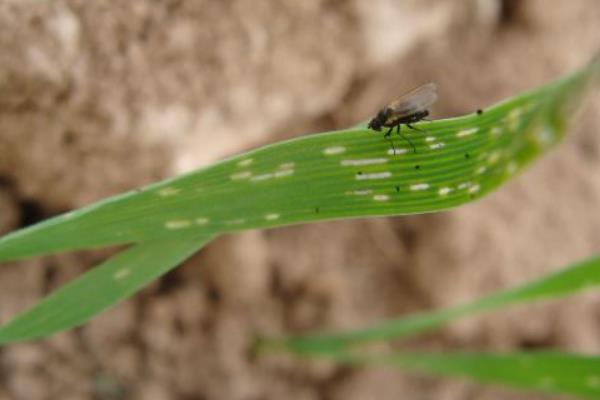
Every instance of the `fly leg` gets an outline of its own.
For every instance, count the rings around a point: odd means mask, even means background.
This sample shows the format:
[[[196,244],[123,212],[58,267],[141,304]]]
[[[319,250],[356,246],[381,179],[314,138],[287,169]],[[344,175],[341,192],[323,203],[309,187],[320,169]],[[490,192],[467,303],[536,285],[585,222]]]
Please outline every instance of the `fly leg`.
[[[408,125],[406,126],[413,130],[419,131],[425,133],[428,131],[421,129],[415,127],[411,124],[410,123],[405,125]]]
[[[407,126],[408,127],[413,130],[418,131],[422,133],[427,133],[427,131],[419,128],[414,127],[413,125],[409,123],[410,124],[406,124]]]
[[[393,151],[393,154],[396,154],[396,150],[394,146],[393,141],[390,137],[393,129],[393,127],[391,127],[384,136],[384,139],[390,140],[389,141]]]
[[[403,139],[408,142],[412,149],[415,154],[416,154],[416,149],[414,145],[410,140],[410,139],[401,133],[400,130],[401,124],[398,124],[397,127],[397,134]],[[410,128],[410,125],[406,125],[409,126]]]

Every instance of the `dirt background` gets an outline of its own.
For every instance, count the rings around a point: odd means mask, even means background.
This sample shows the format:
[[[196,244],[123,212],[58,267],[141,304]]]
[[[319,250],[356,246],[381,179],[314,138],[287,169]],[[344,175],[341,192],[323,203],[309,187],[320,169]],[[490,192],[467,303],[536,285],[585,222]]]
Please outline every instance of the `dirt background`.
[[[258,145],[314,131],[344,127],[364,119],[402,91],[427,81],[437,81],[442,95],[433,116],[444,117],[473,111],[511,94],[542,83],[585,63],[600,45],[600,3],[596,0],[388,0],[218,1],[214,0],[0,1],[0,231],[5,232],[119,192],[186,171]],[[0,348],[0,399],[114,399],[252,400],[465,399],[508,400],[557,398],[399,372],[391,369],[350,369],[280,357],[249,358],[249,345],[256,332],[275,334],[359,327],[401,314],[455,304],[501,288],[513,286],[600,250],[600,115],[597,95],[565,143],[501,190],[472,205],[435,215],[323,223],[222,237],[144,291],[82,327],[41,341]],[[580,351],[600,353],[600,296],[588,294],[574,298],[460,321],[418,343],[427,348],[508,350],[551,346]],[[0,270],[0,318],[2,322],[107,256],[107,251],[54,256],[2,266]]]

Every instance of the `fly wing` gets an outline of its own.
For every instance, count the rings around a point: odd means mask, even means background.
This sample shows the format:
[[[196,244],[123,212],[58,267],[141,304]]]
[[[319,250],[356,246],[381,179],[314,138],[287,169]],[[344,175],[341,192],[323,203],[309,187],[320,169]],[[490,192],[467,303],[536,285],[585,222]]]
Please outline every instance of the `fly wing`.
[[[438,97],[435,83],[427,83],[407,93],[398,99],[391,103],[388,107],[392,109],[392,113],[395,118],[401,118],[426,110],[436,101]]]

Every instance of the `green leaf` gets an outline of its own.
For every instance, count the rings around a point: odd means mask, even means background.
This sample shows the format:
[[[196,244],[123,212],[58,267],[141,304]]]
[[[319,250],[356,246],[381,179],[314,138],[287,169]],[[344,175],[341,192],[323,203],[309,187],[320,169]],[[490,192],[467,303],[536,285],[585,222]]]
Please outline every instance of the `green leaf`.
[[[132,248],[112,258],[0,328],[0,343],[35,338],[75,326],[134,292],[190,255],[211,238],[221,233],[256,228],[264,228],[327,219],[421,213],[443,210],[474,200],[495,189],[560,140],[589,83],[600,68],[600,59],[595,60],[587,67],[569,76],[486,109],[482,115],[472,114],[457,118],[421,123],[418,127],[427,133],[405,132],[416,146],[416,153],[410,152],[410,147],[397,137],[392,148],[380,133],[374,134],[362,125],[350,129],[309,136],[264,147],[185,175],[102,201],[5,236],[0,239],[0,262],[55,252],[123,244],[134,244]]]
[[[79,277],[47,297],[42,301],[19,315],[0,328],[0,344],[37,338],[49,335],[59,331],[71,328],[83,323],[93,316],[132,294],[156,278],[177,265],[199,249],[212,238],[208,236],[204,237],[189,237],[184,240],[171,240],[149,241],[129,248],[114,256],[99,266]]]
[[[558,272],[527,284],[513,289],[497,293],[457,307],[413,315],[387,322],[361,330],[336,333],[284,338],[280,339],[263,339],[258,343],[259,348],[286,349],[299,353],[325,353],[338,350],[345,347],[369,342],[380,341],[410,337],[438,327],[442,324],[462,317],[502,308],[519,303],[523,303],[569,295],[584,290],[595,288],[600,284],[600,255],[570,266]]]
[[[362,354],[355,352],[337,352],[329,355],[336,361],[355,365],[376,365],[380,364],[398,367],[404,369],[448,376],[466,377],[482,383],[495,383],[520,388],[552,393],[561,393],[593,398],[600,398],[600,358],[559,352],[537,352],[504,354],[482,353],[425,353],[371,354]]]
[[[9,260],[61,251],[180,238],[201,234],[209,235],[246,229],[263,228],[328,219],[422,213],[444,210],[476,199],[495,189],[560,140],[590,80],[600,70],[600,60],[596,60],[587,67],[569,76],[486,109],[481,116],[475,113],[460,117],[417,124],[426,133],[404,130],[416,147],[416,153],[412,153],[406,142],[396,136],[394,146],[400,154],[396,154],[382,134],[361,127],[309,136],[263,147],[200,170],[135,191],[114,197],[0,238],[0,260]]]
[[[301,355],[331,359],[340,363],[356,365],[387,365],[409,370],[449,376],[466,377],[482,383],[493,383],[551,393],[562,393],[593,398],[600,398],[600,357],[595,357],[557,352],[536,352],[501,354],[483,353],[447,352],[443,353],[405,352],[373,353],[349,346],[392,339],[405,338],[419,334],[461,317],[523,303],[564,296],[597,287],[600,283],[600,256],[596,256],[550,275],[517,288],[497,293],[457,307],[410,316],[359,331],[277,339],[263,339],[258,342],[257,350],[286,350]]]

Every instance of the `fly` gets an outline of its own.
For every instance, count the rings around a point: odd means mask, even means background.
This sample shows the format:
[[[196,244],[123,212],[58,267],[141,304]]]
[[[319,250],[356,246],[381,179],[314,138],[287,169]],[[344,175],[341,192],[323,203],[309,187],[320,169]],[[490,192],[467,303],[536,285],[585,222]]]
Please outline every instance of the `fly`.
[[[413,126],[412,124],[422,120],[429,115],[429,108],[438,98],[435,83],[427,83],[407,93],[380,110],[376,116],[369,122],[368,128],[380,132],[383,127],[390,129],[385,133],[384,138],[389,139],[393,149],[393,142],[389,138],[394,128],[397,128],[398,135],[408,142],[416,154],[415,146],[406,136],[402,135],[400,130],[402,123],[412,130],[424,131]]]

